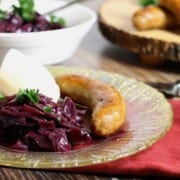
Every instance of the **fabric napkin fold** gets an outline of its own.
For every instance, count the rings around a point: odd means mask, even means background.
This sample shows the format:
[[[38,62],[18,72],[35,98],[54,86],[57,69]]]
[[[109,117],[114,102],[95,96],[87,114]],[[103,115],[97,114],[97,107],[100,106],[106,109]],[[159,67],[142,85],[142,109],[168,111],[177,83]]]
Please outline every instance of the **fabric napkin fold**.
[[[111,162],[94,165],[83,167],[79,167],[71,169],[66,169],[66,171],[73,172],[86,173],[90,173],[114,175],[118,175],[139,176],[157,176],[176,177],[180,177],[180,100],[171,100],[169,101],[172,106],[174,114],[174,121],[172,127],[164,137],[149,148],[134,155],[121,159]]]

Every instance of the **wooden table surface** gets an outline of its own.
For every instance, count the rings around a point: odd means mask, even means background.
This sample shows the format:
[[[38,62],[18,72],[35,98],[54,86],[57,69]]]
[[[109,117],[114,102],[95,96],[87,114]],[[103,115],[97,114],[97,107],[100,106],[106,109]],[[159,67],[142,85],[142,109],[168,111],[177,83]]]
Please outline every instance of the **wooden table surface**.
[[[180,79],[180,63],[173,62],[169,62],[165,63],[162,67],[148,67],[141,64],[139,58],[138,60],[138,55],[132,53],[124,49],[116,47],[107,41],[101,34],[98,29],[98,25],[96,23],[87,36],[83,41],[74,56],[67,61],[66,61],[58,65],[73,66],[77,66],[83,68],[89,68],[97,70],[103,70],[117,73],[140,80],[145,81],[154,81],[171,82]],[[90,174],[91,175],[80,174],[64,173],[57,171],[49,171],[31,170],[0,167],[0,180],[7,180],[5,179],[14,180],[33,180],[37,179],[40,180],[42,179],[47,180],[68,179],[66,180],[73,179],[81,180],[92,179],[100,180],[107,179],[130,179],[130,177],[109,177],[104,175]],[[103,0],[92,0],[85,3],[84,4],[97,12]],[[132,178],[133,179],[141,179],[137,177]]]

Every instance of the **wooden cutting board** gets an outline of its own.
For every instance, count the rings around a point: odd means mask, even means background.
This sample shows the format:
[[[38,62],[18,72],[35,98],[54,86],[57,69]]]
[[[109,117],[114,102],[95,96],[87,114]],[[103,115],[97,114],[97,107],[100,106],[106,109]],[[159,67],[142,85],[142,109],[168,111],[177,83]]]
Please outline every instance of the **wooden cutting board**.
[[[132,51],[141,55],[146,55],[150,57],[154,56],[159,58],[166,59],[173,61],[180,61],[180,30],[175,32],[171,31],[157,29],[153,30],[140,31],[135,28],[132,23],[132,16],[138,9],[143,8],[139,5],[138,0],[105,0],[101,7],[100,7],[98,16],[99,28],[104,37],[113,43],[121,47],[126,48]]]

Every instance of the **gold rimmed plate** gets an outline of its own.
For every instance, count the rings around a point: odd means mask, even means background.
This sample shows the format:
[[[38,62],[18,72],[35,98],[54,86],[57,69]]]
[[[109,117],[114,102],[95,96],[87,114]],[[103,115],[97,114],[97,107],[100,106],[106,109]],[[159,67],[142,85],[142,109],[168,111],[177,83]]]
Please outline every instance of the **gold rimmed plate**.
[[[84,166],[111,161],[132,155],[146,149],[159,140],[168,131],[172,124],[172,110],[170,105],[161,93],[150,87],[149,86],[135,80],[116,74],[106,72],[83,69],[72,67],[65,67],[55,66],[48,69],[55,77],[63,74],[72,73],[88,76],[94,79],[97,79],[113,86],[119,91],[121,92],[125,99],[127,111],[126,114],[126,122],[119,133],[115,135],[99,141],[95,143],[82,148],[78,148],[67,153],[39,152],[26,152],[10,151],[1,147],[0,150],[0,165],[5,166],[22,168],[43,169],[54,169],[79,167]]]

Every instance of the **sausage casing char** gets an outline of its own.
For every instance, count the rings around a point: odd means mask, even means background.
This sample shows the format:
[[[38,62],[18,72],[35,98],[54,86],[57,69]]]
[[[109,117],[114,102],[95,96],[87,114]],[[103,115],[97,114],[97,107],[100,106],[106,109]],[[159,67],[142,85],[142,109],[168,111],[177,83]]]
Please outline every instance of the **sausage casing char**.
[[[151,5],[153,6],[148,6],[141,9],[140,9],[133,14],[132,21],[134,26],[139,30],[157,29],[168,29],[173,27],[176,26],[177,23],[176,20],[173,15],[164,9],[158,6],[155,6]]]
[[[105,137],[110,135],[118,131],[123,124],[125,120],[125,103],[123,98],[119,92],[112,87],[106,84],[99,81],[93,80],[87,77],[78,75],[71,74],[67,75],[60,76],[56,77],[56,81],[58,85],[59,85],[61,90],[62,96],[69,96],[76,102],[80,104],[85,105],[90,108],[92,109],[92,119],[90,123],[92,132],[96,135],[98,136]]]

